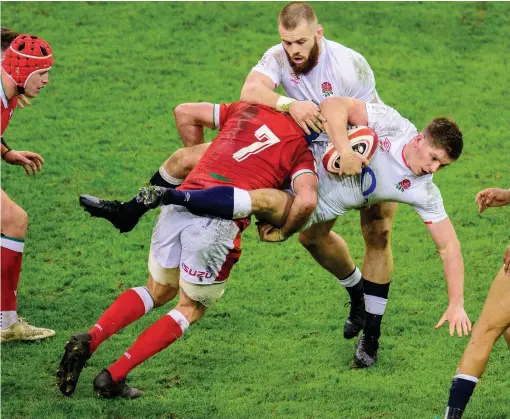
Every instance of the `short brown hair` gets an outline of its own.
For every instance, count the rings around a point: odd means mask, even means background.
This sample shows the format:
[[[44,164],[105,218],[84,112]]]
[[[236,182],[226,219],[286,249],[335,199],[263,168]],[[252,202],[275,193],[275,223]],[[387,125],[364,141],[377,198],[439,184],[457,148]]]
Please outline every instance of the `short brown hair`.
[[[451,159],[456,160],[460,157],[463,147],[463,135],[455,121],[445,117],[440,117],[434,119],[425,127],[423,131],[426,136],[430,138],[434,147],[442,149],[446,152]]]
[[[20,34],[4,26],[1,26],[1,50],[4,51],[9,47],[12,42],[12,41]]]
[[[317,23],[317,18],[314,11],[307,3],[303,2],[292,2],[285,6],[282,10],[279,15],[278,21],[280,25],[284,28],[288,30],[292,30],[296,28],[301,23],[305,20],[308,24]]]

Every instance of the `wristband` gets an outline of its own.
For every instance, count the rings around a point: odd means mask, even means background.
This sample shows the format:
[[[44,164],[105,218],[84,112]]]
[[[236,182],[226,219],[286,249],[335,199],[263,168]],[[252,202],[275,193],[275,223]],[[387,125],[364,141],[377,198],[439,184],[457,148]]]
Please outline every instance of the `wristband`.
[[[2,135],[1,140],[1,144],[5,146],[8,150],[12,150],[11,149],[6,142],[3,137]]]
[[[292,102],[296,101],[296,99],[294,99],[284,96],[280,96],[276,104],[276,110],[282,112],[289,113],[289,107]]]
[[[8,145],[4,139],[5,138],[1,137],[1,144],[8,149],[7,150],[7,151],[1,155],[2,160],[6,154],[11,151],[13,150],[8,146]]]
[[[14,151],[12,149],[8,149],[6,152],[1,155],[1,158],[4,159],[5,155],[9,153],[10,151]]]

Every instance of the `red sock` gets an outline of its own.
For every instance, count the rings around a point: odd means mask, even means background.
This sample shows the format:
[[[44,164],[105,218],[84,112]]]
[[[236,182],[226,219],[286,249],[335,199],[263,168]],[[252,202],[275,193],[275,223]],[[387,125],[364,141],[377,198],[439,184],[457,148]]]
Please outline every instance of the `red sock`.
[[[17,288],[19,280],[21,268],[24,245],[23,240],[10,238],[6,236],[1,236],[1,287],[0,291],[1,295],[0,302],[1,319],[3,328],[4,323],[11,323],[16,316],[17,304]]]
[[[92,354],[101,343],[112,335],[138,319],[151,310],[154,304],[151,295],[146,287],[136,287],[123,292],[103,314],[93,327],[88,332],[92,337],[90,349]]]
[[[108,369],[114,381],[119,381],[125,378],[131,370],[144,361],[167,347],[178,339],[182,335],[189,325],[187,319],[178,311],[174,309],[168,313],[148,328],[141,334],[133,345],[113,364]]]

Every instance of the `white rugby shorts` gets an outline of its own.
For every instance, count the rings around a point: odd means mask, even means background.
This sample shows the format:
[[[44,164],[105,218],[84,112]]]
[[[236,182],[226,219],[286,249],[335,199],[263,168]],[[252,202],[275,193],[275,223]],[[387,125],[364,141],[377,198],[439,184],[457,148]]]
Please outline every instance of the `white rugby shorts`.
[[[241,253],[240,243],[241,239],[241,232],[238,221],[193,215],[185,207],[170,205],[161,207],[161,212],[153,232],[150,253],[162,268],[180,268],[180,279],[193,284],[206,285],[217,284],[223,282],[227,279],[234,264],[239,260]]]

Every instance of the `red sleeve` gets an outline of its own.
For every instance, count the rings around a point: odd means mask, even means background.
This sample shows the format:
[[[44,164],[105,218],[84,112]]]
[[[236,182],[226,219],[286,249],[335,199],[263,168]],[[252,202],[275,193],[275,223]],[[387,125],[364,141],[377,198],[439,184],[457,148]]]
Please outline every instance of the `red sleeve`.
[[[224,125],[235,107],[236,103],[229,104],[215,104],[214,107],[213,112],[214,128],[220,130],[221,130]]]
[[[293,158],[293,162],[291,170],[291,186],[296,177],[304,173],[313,173],[317,177],[315,165],[315,161],[311,152],[303,141],[302,145],[296,148],[296,151]]]

